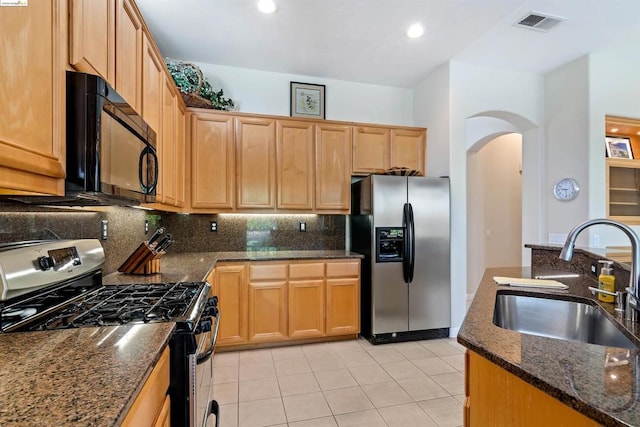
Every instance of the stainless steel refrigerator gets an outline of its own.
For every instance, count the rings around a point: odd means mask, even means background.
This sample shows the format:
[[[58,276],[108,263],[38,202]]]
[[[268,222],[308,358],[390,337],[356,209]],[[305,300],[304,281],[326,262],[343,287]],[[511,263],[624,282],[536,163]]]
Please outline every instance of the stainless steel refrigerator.
[[[449,178],[440,178],[373,175],[352,184],[352,213],[350,217],[351,250],[366,255],[362,265],[361,302],[361,333],[374,344],[392,342],[445,337],[449,336],[450,320],[450,211]]]

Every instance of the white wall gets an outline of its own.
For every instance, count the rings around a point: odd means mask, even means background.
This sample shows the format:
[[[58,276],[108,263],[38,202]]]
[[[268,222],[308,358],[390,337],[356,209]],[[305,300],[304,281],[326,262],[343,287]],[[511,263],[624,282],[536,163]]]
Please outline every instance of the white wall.
[[[450,96],[449,63],[439,67],[414,89],[413,120],[416,126],[426,127],[428,131],[427,139],[426,170],[428,176],[449,176],[449,144]]]
[[[578,223],[588,218],[589,186],[589,141],[588,58],[583,56],[545,75],[546,160],[545,191],[547,232],[565,234]],[[581,192],[577,198],[571,201],[558,201],[553,195],[552,189],[555,183],[565,177],[575,178],[580,184]],[[587,232],[578,239],[578,245],[588,246]]]
[[[588,192],[589,200],[588,213],[590,218],[604,217],[606,213],[604,135],[605,137],[605,115],[609,115],[634,118],[640,118],[640,52],[640,28],[636,28],[624,38],[625,42],[618,42],[597,53],[589,55],[589,104],[588,167],[589,185]],[[600,235],[600,247],[619,245],[630,246],[629,240],[622,232],[612,227],[592,227],[589,234],[591,243],[594,234]],[[633,226],[635,232],[640,232],[640,226]]]
[[[253,113],[290,116],[290,82],[293,81],[326,85],[326,104],[325,105],[326,119],[333,120],[413,126],[413,92],[409,89],[329,79],[307,76],[271,72],[202,63],[195,63],[201,68],[206,79],[211,83],[215,90],[223,89],[225,95],[238,104],[238,111]]]

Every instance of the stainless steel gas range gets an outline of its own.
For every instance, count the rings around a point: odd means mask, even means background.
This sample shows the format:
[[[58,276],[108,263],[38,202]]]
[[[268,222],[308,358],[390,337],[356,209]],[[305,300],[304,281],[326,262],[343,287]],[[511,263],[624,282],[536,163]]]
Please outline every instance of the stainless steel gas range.
[[[9,333],[89,327],[115,326],[132,323],[175,322],[175,332],[170,341],[170,372],[171,426],[203,427],[211,415],[215,415],[217,426],[219,418],[218,404],[212,398],[212,358],[215,347],[220,316],[217,306],[217,297],[209,297],[210,286],[207,282],[139,283],[103,285],[101,267],[104,262],[104,252],[98,239],[36,241],[0,245],[0,332]]]

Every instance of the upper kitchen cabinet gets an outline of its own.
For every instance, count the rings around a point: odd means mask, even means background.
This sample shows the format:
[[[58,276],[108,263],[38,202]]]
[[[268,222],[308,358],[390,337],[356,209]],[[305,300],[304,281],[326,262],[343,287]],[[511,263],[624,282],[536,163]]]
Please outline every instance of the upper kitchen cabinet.
[[[162,126],[161,128],[162,118],[164,77],[164,73],[162,59],[156,50],[152,40],[144,33],[143,39],[142,74],[142,116],[144,120],[155,132],[158,140],[161,140]]]
[[[350,213],[350,191],[351,151],[352,135],[350,126],[337,124],[326,124],[316,123],[316,184],[315,209],[320,213]]]
[[[236,154],[237,188],[237,209],[273,209],[275,205],[275,120],[268,118],[236,117]]]
[[[204,110],[195,110],[187,115],[187,137],[191,172],[190,195],[190,207],[196,210],[203,209],[218,211],[228,211],[234,208],[235,170],[235,154],[234,143],[233,116],[221,114]]]
[[[373,173],[380,173],[392,168],[405,168],[419,171],[423,176],[425,172],[426,128],[393,128],[377,126],[353,126],[353,154],[352,171],[353,175],[367,175]]]
[[[2,83],[0,87],[0,183],[0,194],[37,194],[64,195],[65,159],[65,69],[67,61],[67,0],[31,0],[26,7],[1,7],[0,26],[2,30],[0,79]]]
[[[420,171],[424,176],[425,172],[426,131],[426,129],[392,129],[390,143],[390,167],[400,167]]]
[[[162,183],[159,191],[161,195],[160,200],[164,205],[175,206],[177,202],[177,177],[176,173],[178,152],[177,154],[176,122],[177,98],[173,81],[170,81],[168,77],[163,77],[162,127],[162,141],[159,146],[158,155],[160,165],[160,179]]]
[[[70,31],[69,42],[69,62],[77,71],[98,75],[107,81],[111,86],[115,86],[115,52],[116,0],[69,0],[69,7],[70,22],[69,27]]]
[[[278,120],[276,136],[277,168],[277,209],[298,209],[309,210],[313,208],[314,188],[314,140],[313,123],[308,121]]]
[[[175,111],[176,117],[176,187],[176,201],[175,205],[180,208],[184,208],[186,205],[186,140],[185,130],[186,124],[185,112],[186,108],[179,98],[176,98],[177,103],[177,107]]]
[[[352,173],[355,175],[367,175],[373,173],[383,172],[389,169],[390,132],[389,128],[376,127],[354,126],[353,131],[353,156]]]
[[[141,111],[142,81],[142,64],[143,34],[142,19],[133,0],[117,0],[115,44],[116,50],[115,75],[115,89],[125,100],[132,107],[137,111]]]

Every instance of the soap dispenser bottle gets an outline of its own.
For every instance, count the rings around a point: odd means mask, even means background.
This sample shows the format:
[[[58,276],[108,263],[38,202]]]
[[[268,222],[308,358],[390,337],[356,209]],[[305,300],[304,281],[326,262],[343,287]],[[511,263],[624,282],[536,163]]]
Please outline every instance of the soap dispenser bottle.
[[[615,292],[615,277],[613,273],[612,267],[613,261],[604,260],[600,260],[599,263],[603,264],[601,268],[599,277],[598,278],[598,286],[600,290],[611,292]],[[616,297],[599,293],[598,296],[599,300],[605,302],[609,303],[613,303]]]

